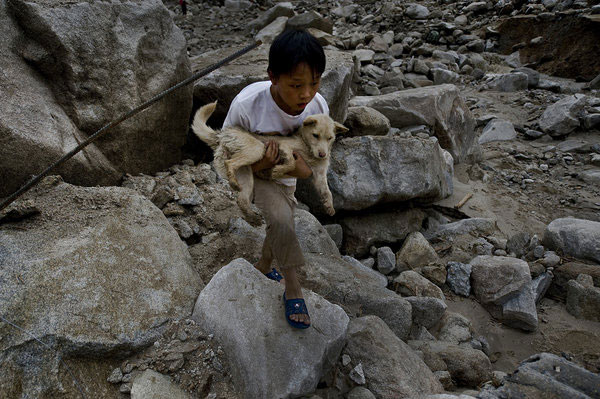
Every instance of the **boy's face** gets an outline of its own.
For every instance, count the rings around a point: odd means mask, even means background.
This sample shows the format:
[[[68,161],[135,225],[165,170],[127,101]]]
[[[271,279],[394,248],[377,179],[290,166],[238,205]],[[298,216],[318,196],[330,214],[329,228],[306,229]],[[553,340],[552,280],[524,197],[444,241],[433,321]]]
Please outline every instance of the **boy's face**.
[[[272,83],[271,92],[276,103],[283,111],[291,115],[297,115],[303,112],[308,103],[313,99],[319,88],[321,76],[313,71],[307,63],[300,63],[290,74],[282,74],[276,77],[269,71],[269,76]]]

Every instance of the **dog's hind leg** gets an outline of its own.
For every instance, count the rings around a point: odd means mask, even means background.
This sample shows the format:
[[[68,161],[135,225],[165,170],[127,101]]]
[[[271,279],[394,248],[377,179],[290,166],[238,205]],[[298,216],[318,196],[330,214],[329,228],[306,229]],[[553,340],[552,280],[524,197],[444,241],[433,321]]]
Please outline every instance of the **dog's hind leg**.
[[[245,166],[237,169],[237,180],[239,183],[240,190],[238,194],[237,202],[240,209],[244,215],[245,220],[253,226],[258,226],[262,224],[262,217],[259,211],[252,203],[254,187],[254,177],[250,166]]]
[[[236,176],[236,172],[241,168],[245,166],[249,166],[261,160],[264,155],[264,145],[258,139],[255,144],[246,148],[242,151],[233,154],[230,159],[229,159],[224,162],[227,174],[227,177],[231,185],[234,190],[241,190],[240,185]]]

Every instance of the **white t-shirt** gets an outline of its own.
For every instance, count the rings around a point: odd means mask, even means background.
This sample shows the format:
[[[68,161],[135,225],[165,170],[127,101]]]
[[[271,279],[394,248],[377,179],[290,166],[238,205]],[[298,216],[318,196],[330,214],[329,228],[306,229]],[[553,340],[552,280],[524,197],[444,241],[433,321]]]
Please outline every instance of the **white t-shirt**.
[[[257,134],[273,132],[278,132],[284,135],[289,135],[301,126],[306,117],[316,114],[329,114],[329,108],[324,98],[318,93],[307,105],[300,115],[290,115],[283,111],[275,102],[270,92],[271,82],[267,81],[252,83],[246,87],[234,98],[222,127],[238,126]],[[289,186],[295,186],[296,182],[295,178],[277,179],[279,183]]]

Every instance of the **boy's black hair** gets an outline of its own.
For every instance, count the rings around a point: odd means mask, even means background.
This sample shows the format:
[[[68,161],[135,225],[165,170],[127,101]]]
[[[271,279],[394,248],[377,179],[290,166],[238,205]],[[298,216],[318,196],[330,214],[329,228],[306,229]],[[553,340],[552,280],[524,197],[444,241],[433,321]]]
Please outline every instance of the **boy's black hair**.
[[[271,46],[269,52],[269,59],[268,70],[276,77],[282,74],[291,73],[298,64],[303,63],[307,63],[314,73],[320,75],[324,72],[326,63],[325,55],[322,46],[315,37],[305,30],[292,29],[294,30],[286,30],[276,37]]]

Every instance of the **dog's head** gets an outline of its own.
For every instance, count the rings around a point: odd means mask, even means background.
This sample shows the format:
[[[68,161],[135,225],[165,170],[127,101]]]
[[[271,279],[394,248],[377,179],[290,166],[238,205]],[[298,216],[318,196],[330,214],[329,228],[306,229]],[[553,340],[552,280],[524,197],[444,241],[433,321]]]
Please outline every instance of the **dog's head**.
[[[332,120],[330,117],[324,114],[310,115],[305,119],[299,132],[310,150],[313,157],[317,159],[325,159],[329,157],[330,153],[336,134],[346,133],[349,130],[341,124]]]

